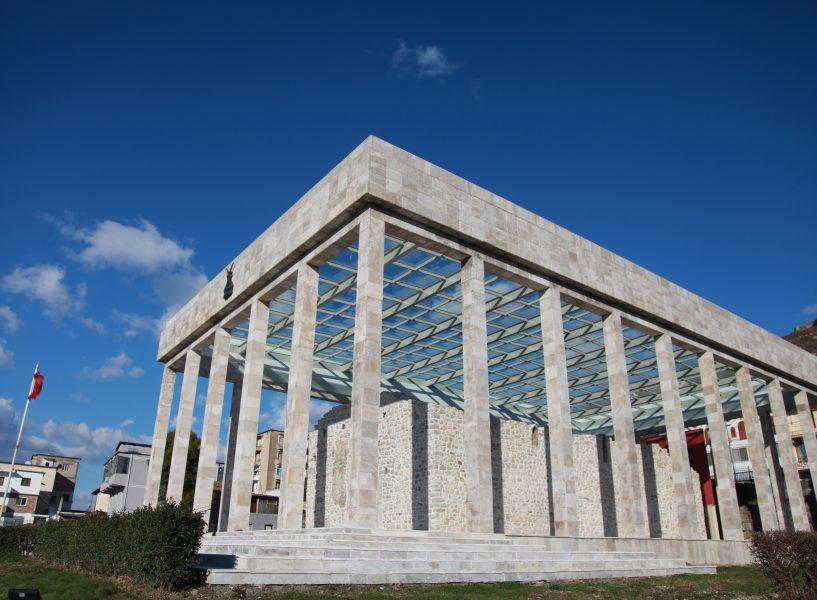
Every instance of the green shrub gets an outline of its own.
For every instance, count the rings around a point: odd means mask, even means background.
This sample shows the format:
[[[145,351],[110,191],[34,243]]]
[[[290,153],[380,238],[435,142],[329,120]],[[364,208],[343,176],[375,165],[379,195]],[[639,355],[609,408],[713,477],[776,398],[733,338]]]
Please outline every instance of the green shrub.
[[[37,530],[36,526],[32,525],[26,525],[22,526],[8,526],[0,527],[0,554],[30,554],[33,548],[35,535]]]
[[[11,552],[24,553],[27,547],[34,556],[51,563],[75,567],[87,572],[112,576],[127,576],[137,581],[165,589],[183,588],[197,581],[199,576],[195,566],[205,523],[201,516],[187,508],[168,502],[157,507],[141,508],[132,513],[119,513],[109,517],[103,514],[94,514],[76,520],[61,522],[49,522],[37,527],[7,527],[2,530],[25,530],[32,533],[27,540],[17,542],[12,534],[5,543],[0,536],[0,549],[8,547]]]
[[[800,532],[772,531],[754,534],[751,543],[751,549],[753,556],[764,572],[776,585],[784,598],[795,599],[817,599],[817,532]]]

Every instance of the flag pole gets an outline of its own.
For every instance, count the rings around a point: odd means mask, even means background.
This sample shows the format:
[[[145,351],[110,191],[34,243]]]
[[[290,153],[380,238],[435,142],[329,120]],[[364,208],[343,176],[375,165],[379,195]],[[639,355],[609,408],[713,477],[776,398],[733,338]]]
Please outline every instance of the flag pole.
[[[4,524],[6,519],[5,514],[7,506],[6,506],[11,485],[11,481],[13,476],[18,452],[21,440],[22,433],[31,399],[29,394],[26,399],[26,402],[19,429],[16,444],[14,449],[8,477],[6,484],[2,503],[0,506],[2,509],[2,513],[0,513],[0,524]],[[38,373],[38,364],[36,364],[34,373]]]

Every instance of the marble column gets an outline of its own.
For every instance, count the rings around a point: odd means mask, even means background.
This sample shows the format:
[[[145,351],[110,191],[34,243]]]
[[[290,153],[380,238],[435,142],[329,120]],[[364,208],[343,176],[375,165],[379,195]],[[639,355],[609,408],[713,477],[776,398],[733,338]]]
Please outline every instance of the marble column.
[[[147,477],[146,481],[144,506],[157,506],[159,499],[159,490],[171,409],[173,400],[176,372],[165,364],[163,372],[153,436]]]
[[[202,512],[209,516],[212,504],[213,487],[215,482],[217,466],[216,462],[220,436],[220,428],[230,348],[230,333],[220,327],[215,330],[208,383],[197,473],[193,504],[193,510]]]
[[[805,390],[798,390],[795,396],[795,403],[802,432],[807,456],[807,460],[813,489],[817,489],[817,436],[815,433],[815,425],[807,394]]]
[[[385,223],[369,211],[362,216],[359,227],[359,236],[356,293],[356,303],[350,425],[349,458],[346,487],[346,523],[348,527],[376,528],[379,523],[377,500],[378,480],[378,425],[380,404],[382,316],[383,296]]]
[[[304,262],[298,266],[294,312],[285,421],[285,440],[282,459],[282,474],[277,528],[282,529],[300,529],[303,525],[303,508],[307,453],[307,439],[309,424],[309,417],[318,294],[318,271]]]
[[[806,506],[796,462],[793,444],[783,397],[782,387],[779,379],[776,378],[767,383],[767,389],[775,431],[775,438],[785,485],[785,494],[781,494],[781,500],[784,495],[788,502],[788,506],[794,529],[798,531],[810,531],[810,525]]]
[[[548,288],[540,297],[541,326],[546,384],[547,408],[553,506],[554,532],[556,536],[571,537],[578,537],[578,520],[576,510],[577,503],[573,454],[573,438],[565,344],[560,293],[556,289]]]
[[[698,360],[710,441],[711,453],[715,476],[717,503],[723,536],[727,540],[744,540],[735,486],[731,455],[715,361],[712,352],[707,351],[700,355]],[[717,519],[710,519],[710,526],[714,539],[718,539],[717,530]]]
[[[764,531],[778,530],[780,526],[778,519],[767,462],[763,435],[750,374],[746,367],[741,367],[736,370],[736,383],[747,440],[747,448],[752,470],[762,527]]]
[[[229,513],[235,457],[236,440],[240,411],[240,404],[242,384],[242,379],[233,382],[231,398],[230,416],[228,422],[228,435],[225,462],[222,477],[222,485],[218,526],[218,531],[227,531],[229,519]]]
[[[694,485],[689,459],[685,428],[680,397],[672,339],[669,334],[662,334],[655,339],[655,347],[666,432],[672,468],[673,491],[678,502],[678,518],[679,534],[682,539],[698,539],[697,523],[699,508],[695,500]]]
[[[784,478],[778,455],[778,448],[775,438],[771,414],[769,406],[765,406],[758,409],[758,413],[765,445],[766,463],[769,468],[769,474],[777,517],[780,529],[793,530],[793,525],[787,503],[784,496]]]
[[[178,407],[167,489],[167,500],[181,501],[183,493],[183,486],[186,473],[188,449],[200,367],[200,353],[191,349],[186,354],[183,378]]]
[[[649,531],[644,502],[644,487],[638,459],[639,449],[636,443],[627,366],[621,317],[620,313],[614,312],[604,317],[603,328],[607,372],[614,437],[611,446],[611,455],[613,466],[613,481],[616,492],[616,518],[619,538],[649,538]]]
[[[463,385],[464,391],[463,408],[465,446],[464,451],[466,524],[467,530],[476,533],[494,533],[489,396],[487,336],[484,276],[484,263],[481,257],[473,256],[463,263],[461,271],[462,307]]]
[[[789,511],[788,504],[781,494],[786,483],[783,478],[783,470],[780,466],[780,460],[777,455],[777,443],[774,438],[774,429],[771,410],[768,405],[757,408],[757,415],[760,420],[760,430],[763,434],[763,440],[766,447],[766,463],[769,467],[769,480],[772,485],[772,495],[777,516],[777,521],[780,525],[780,529],[786,529],[790,530],[794,528]]]
[[[250,510],[254,462],[260,410],[260,406],[269,322],[269,306],[259,299],[252,299],[244,367],[243,384],[241,388],[240,409],[236,435],[235,457],[232,478],[228,524],[228,531],[249,530]]]

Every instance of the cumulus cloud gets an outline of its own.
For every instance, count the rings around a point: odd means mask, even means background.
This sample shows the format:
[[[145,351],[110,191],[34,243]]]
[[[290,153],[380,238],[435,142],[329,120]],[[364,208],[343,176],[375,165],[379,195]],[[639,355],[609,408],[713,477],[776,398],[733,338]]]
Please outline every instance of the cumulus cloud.
[[[58,421],[51,419],[42,424],[29,420],[21,442],[20,456],[26,460],[32,453],[50,453],[78,457],[90,463],[100,464],[109,458],[118,442],[134,438],[119,427],[91,427],[87,423],[67,421]],[[0,449],[11,449],[16,439],[20,416],[10,399],[0,397]]]
[[[802,313],[808,315],[817,315],[817,303],[813,303],[806,306],[802,309]]]
[[[156,276],[153,282],[153,288],[157,297],[166,307],[164,312],[158,321],[158,328],[160,332],[167,320],[171,317],[191,299],[208,282],[208,278],[199,270],[191,268],[171,273],[163,273]]]
[[[178,414],[174,414],[169,422],[169,430],[176,430]],[[191,421],[191,430],[195,430],[195,427],[198,421],[198,417],[194,415]],[[145,443],[152,443],[152,437]]]
[[[137,365],[134,365],[133,359],[127,355],[123,350],[119,354],[108,358],[99,367],[85,369],[83,372],[86,377],[96,380],[135,379],[140,377],[144,374],[144,370]]]
[[[84,284],[78,284],[72,292],[64,282],[65,273],[62,267],[49,264],[42,264],[29,267],[17,267],[9,274],[0,279],[0,288],[7,292],[19,294],[40,301],[44,306],[44,314],[55,320],[68,315],[79,312],[83,309],[87,290]]]
[[[157,338],[160,332],[160,319],[156,319],[151,317],[134,313],[124,313],[114,309],[112,312],[112,319],[123,326],[123,335],[128,338],[135,337],[143,333],[147,333]]]
[[[105,334],[105,328],[103,324],[90,317],[81,317],[83,316],[77,318],[80,324],[81,324],[88,329],[95,332],[99,334]]]
[[[439,46],[433,45],[424,46],[420,45],[412,47],[408,46],[401,40],[392,58],[392,67],[402,74],[414,73],[418,79],[427,78],[439,78],[447,76],[455,69],[455,65],[447,58]]]
[[[114,319],[125,326],[122,333],[126,337],[134,337],[145,331],[157,336],[166,321],[209,281],[205,274],[191,263],[194,250],[162,234],[156,226],[147,220],[141,219],[132,224],[121,223],[113,220],[104,220],[86,228],[80,227],[71,221],[68,215],[69,222],[51,219],[65,237],[79,243],[81,247],[69,250],[69,255],[86,267],[93,269],[109,268],[127,273],[152,277],[152,287],[155,298],[163,307],[163,314],[158,318],[131,313],[114,312]]]
[[[13,366],[14,362],[14,353],[6,348],[5,345],[6,344],[5,340],[0,340],[0,368]]]
[[[0,321],[2,321],[2,329],[7,333],[15,333],[20,329],[21,323],[15,312],[9,306],[0,306]]]
[[[63,225],[60,230],[67,236],[84,244],[84,248],[72,255],[79,261],[90,268],[100,268],[109,267],[127,271],[136,270],[146,274],[188,265],[194,250],[185,247],[172,239],[164,237],[154,225],[146,220],[139,220],[135,226],[123,224],[112,220],[104,220],[87,229]]]

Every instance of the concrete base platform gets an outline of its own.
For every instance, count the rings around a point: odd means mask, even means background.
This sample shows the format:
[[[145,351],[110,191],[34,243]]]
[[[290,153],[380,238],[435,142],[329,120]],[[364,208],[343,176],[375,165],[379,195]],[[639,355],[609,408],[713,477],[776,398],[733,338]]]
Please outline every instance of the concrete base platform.
[[[208,584],[286,585],[307,584],[373,584],[526,581],[657,576],[691,573],[714,573],[714,564],[747,564],[750,560],[747,543],[691,540],[532,537],[444,532],[401,531],[335,528],[238,532],[226,532],[204,537],[200,554],[200,567],[208,570]]]

